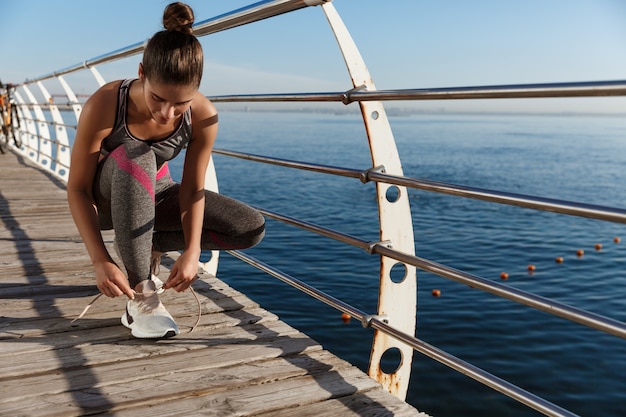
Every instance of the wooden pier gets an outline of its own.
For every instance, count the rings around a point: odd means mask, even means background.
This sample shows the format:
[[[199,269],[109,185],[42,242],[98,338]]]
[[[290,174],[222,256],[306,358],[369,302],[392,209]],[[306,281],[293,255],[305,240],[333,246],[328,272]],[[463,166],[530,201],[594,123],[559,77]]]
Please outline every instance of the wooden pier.
[[[72,416],[76,415],[167,416],[427,416],[383,390],[381,386],[357,368],[326,351],[316,342],[283,322],[244,295],[204,272],[194,286],[202,304],[202,317],[198,327],[189,333],[197,318],[197,305],[191,293],[164,292],[162,300],[181,328],[180,336],[165,340],[135,340],[120,322],[126,300],[101,297],[80,321],[70,323],[97,294],[90,262],[68,209],[64,184],[41,171],[20,156],[10,153],[0,156],[0,416]],[[112,244],[112,235],[105,235],[107,244]],[[163,263],[171,265],[175,253]],[[162,268],[161,277],[165,278],[168,271]]]

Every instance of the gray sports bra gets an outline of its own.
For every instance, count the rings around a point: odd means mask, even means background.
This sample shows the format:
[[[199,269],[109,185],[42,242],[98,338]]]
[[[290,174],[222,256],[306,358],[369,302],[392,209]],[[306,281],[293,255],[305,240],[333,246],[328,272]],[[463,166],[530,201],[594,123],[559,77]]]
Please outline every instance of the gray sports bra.
[[[139,140],[150,145],[156,157],[157,167],[177,156],[187,143],[191,140],[192,134],[191,109],[188,109],[183,115],[181,122],[176,130],[169,136],[163,139],[155,140],[142,140],[134,137],[130,132],[127,125],[127,112],[128,96],[131,83],[136,80],[128,79],[121,83],[119,90],[117,105],[117,112],[113,130],[110,135],[102,141],[100,153],[105,156],[122,144],[130,141]]]

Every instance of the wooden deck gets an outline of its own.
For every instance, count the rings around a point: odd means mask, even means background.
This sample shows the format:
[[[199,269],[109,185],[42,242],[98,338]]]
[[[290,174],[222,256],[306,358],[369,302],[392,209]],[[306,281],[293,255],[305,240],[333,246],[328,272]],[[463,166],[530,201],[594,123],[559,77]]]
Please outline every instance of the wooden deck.
[[[389,394],[357,368],[325,351],[320,345],[214,277],[204,273],[194,286],[202,302],[202,320],[194,332],[188,332],[196,319],[197,305],[191,294],[166,291],[161,298],[179,324],[182,334],[172,339],[155,341],[134,339],[120,322],[125,300],[100,297],[83,319],[71,325],[72,320],[97,293],[89,260],[69,213],[64,185],[14,154],[0,155],[0,416],[69,416],[78,415],[155,416],[174,415],[189,416],[426,416]],[[112,243],[112,235],[106,235],[107,243]],[[168,273],[162,267],[161,278]]]

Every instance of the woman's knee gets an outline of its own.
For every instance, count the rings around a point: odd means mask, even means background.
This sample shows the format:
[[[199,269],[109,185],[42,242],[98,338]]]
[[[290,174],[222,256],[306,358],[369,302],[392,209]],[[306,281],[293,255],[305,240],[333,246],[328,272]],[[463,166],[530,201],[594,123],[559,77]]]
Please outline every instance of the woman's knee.
[[[245,234],[248,239],[248,243],[247,247],[251,247],[255,246],[262,241],[265,234],[265,218],[259,211],[253,210],[254,213],[249,221],[249,229]]]
[[[253,247],[260,243],[265,234],[265,219],[260,212],[247,206],[246,209],[233,219],[230,232],[227,238],[225,235],[225,240],[230,241],[230,244],[223,242],[228,246],[232,246],[233,248],[242,249]]]

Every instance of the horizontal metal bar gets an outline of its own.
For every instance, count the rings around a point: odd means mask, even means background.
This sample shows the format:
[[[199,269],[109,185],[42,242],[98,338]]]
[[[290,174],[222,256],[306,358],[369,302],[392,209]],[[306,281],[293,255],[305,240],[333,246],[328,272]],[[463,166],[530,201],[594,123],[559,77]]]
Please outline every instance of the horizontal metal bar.
[[[368,179],[428,191],[499,203],[533,209],[577,216],[620,223],[626,223],[626,209],[616,208],[535,196],[505,192],[420,179],[391,175],[374,171],[368,172]]]
[[[626,339],[626,323],[571,306],[486,279],[422,258],[397,251],[383,245],[375,245],[372,252],[384,256],[415,266],[423,270],[490,293],[501,297],[574,322]]]
[[[296,161],[218,149],[214,149],[214,152],[223,155],[252,161],[305,170],[360,179],[362,182],[375,181],[433,192],[493,202],[527,208],[619,223],[626,223],[626,209],[616,208],[528,195],[472,187],[434,181],[387,174],[376,169],[361,170]]]
[[[574,416],[576,415],[550,402],[466,362],[419,339],[403,332],[373,315],[368,315],[364,312],[322,291],[262,262],[242,252],[232,250],[227,252],[233,256],[299,290],[328,305],[358,320],[365,325],[387,334],[405,343],[417,351],[463,374],[548,416]]]
[[[28,79],[17,86],[25,85],[61,76],[88,68],[106,62],[110,62],[138,54],[143,51],[145,42],[139,42],[109,53],[98,56],[73,65],[69,67],[32,79]]]
[[[259,261],[240,251],[233,250],[226,251],[233,256],[249,264],[254,266],[264,272],[271,275],[316,299],[342,312],[346,313],[360,321],[363,321],[367,315],[360,310],[334,297],[327,294],[320,290],[275,269]]]
[[[22,121],[31,121],[35,123],[44,123],[51,126],[60,126],[68,128],[75,129],[77,128],[77,125],[71,125],[63,123],[58,123],[54,121],[43,120],[39,119],[24,117],[19,119]],[[23,132],[27,133],[26,131]]]
[[[371,253],[371,249],[375,244],[350,235],[320,226],[315,224],[261,208],[257,207],[255,208],[265,216],[303,229],[309,231],[319,234],[364,250]]]
[[[38,139],[38,141],[41,141],[50,142],[50,143],[60,147],[70,149],[72,145],[65,144],[61,142],[56,139],[46,138],[40,135],[32,134],[27,131],[20,131],[25,135],[31,135]],[[23,140],[24,147],[25,145],[26,147],[26,142],[28,142],[28,140]],[[42,121],[37,121],[40,122]]]
[[[511,98],[544,98],[577,97],[620,96],[626,96],[626,79],[616,81],[576,82],[569,83],[529,84],[482,86],[424,89],[410,89],[369,91],[357,90],[347,93],[349,101],[369,101],[374,100],[378,101],[395,100],[445,100]]]
[[[209,97],[213,102],[341,102],[345,104],[363,101],[395,101],[483,99],[526,98],[592,97],[626,96],[626,80],[606,81],[540,84],[501,85],[487,86],[453,87],[425,89],[406,89],[369,91],[362,89],[354,89],[344,92],[298,93],[269,94],[227,95]]]
[[[209,96],[207,97],[213,102],[219,103],[232,102],[238,103],[249,102],[251,103],[256,102],[344,102],[346,99],[346,93],[342,92],[328,92],[324,93],[290,93],[258,94],[243,94],[231,95]]]
[[[340,241],[365,250],[370,253],[385,256],[434,274],[498,296],[577,323],[626,339],[626,324],[616,320],[555,301],[477,276],[419,257],[395,250],[386,244],[368,242],[340,232],[264,209],[256,208],[265,216]]]
[[[68,102],[64,103],[52,103],[54,104],[46,103],[30,103],[19,106],[27,107],[29,109],[33,109],[36,105],[43,109],[48,110],[53,105],[57,107],[61,111],[69,111],[73,110],[76,105],[80,106],[85,103],[75,103]]]
[[[193,27],[195,35],[199,37],[254,22],[310,6],[316,6],[331,0],[265,0],[253,4],[213,18],[196,23]],[[102,55],[84,61],[52,73],[25,81],[17,86],[28,84],[68,74],[104,63],[110,62],[141,53],[145,46],[146,41],[142,41]]]
[[[333,166],[309,163],[298,161],[258,155],[228,150],[213,148],[213,153],[219,154],[224,156],[235,157],[241,159],[279,166],[330,174],[346,177],[356,178],[360,178],[363,176],[362,172],[353,169]]]
[[[417,351],[497,391],[526,405],[531,408],[540,412],[547,416],[577,416],[577,415],[536,395],[531,393],[464,361],[421,340],[406,334],[398,330],[381,320],[374,318],[371,321],[371,327],[375,329],[383,332],[411,346]]]
[[[194,26],[194,34],[197,36],[202,36],[233,28],[290,12],[307,7],[320,5],[331,0],[275,0],[273,1],[261,1],[219,16],[200,22]]]

